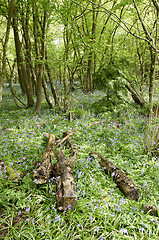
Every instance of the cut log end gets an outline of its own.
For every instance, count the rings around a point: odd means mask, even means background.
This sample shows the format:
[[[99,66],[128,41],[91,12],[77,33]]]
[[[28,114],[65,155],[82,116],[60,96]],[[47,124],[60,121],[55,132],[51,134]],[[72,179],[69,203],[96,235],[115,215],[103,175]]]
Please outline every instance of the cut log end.
[[[148,213],[148,211],[151,215],[159,217],[157,208],[155,206],[151,205],[147,205],[143,204],[142,207],[143,207],[143,211],[146,213]]]

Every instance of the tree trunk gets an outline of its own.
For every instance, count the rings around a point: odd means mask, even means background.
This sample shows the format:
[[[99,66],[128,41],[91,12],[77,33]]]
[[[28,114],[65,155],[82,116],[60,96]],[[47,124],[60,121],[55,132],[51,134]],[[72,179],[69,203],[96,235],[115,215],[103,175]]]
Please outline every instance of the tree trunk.
[[[16,61],[16,57],[14,60],[14,62],[12,68],[10,66],[10,77],[7,73],[8,77],[7,76],[9,84],[9,85],[13,98],[14,101],[17,107],[21,108],[22,107],[18,105],[18,102],[20,102],[26,109],[27,107],[16,94],[12,86],[13,79],[14,71]]]
[[[13,22],[14,38],[16,51],[17,61],[18,70],[19,76],[19,80],[21,84],[23,90],[24,87],[27,97],[28,107],[33,106],[34,104],[33,96],[31,91],[30,86],[28,83],[28,77],[26,67],[25,67],[23,58],[21,42],[20,41],[18,29],[18,25],[17,20],[15,15],[13,18]]]
[[[24,12],[23,15],[26,16],[22,18],[22,23],[23,33],[25,44],[25,57],[27,66],[27,70],[28,78],[29,82],[28,83],[30,87],[31,93],[32,94],[34,93],[36,86],[36,77],[32,63],[33,63],[31,54],[32,50],[31,45],[29,33],[29,6],[25,6],[27,7],[27,10],[26,15]]]
[[[42,28],[41,39],[41,54],[40,52],[38,46],[37,33],[36,34],[36,38],[37,54],[39,54],[40,53],[40,57],[39,55],[36,57],[40,58],[40,63],[38,65],[37,86],[36,84],[36,88],[37,98],[35,110],[38,114],[41,110],[42,102],[42,81],[44,74],[44,65],[45,53],[46,35],[46,31],[47,25],[48,15],[46,11],[47,10],[44,10],[43,23]],[[38,20],[36,16],[35,28],[37,31],[38,24]]]
[[[69,49],[70,39],[69,35],[68,22],[67,24],[68,18],[65,25],[64,34],[64,44],[65,48],[64,57],[64,72],[63,77],[64,93],[64,109],[67,109],[67,104],[66,104],[68,96],[68,83],[69,69],[68,65],[69,57]]]
[[[155,86],[155,72],[156,66],[157,56],[157,52],[152,49],[152,47],[150,47],[151,63],[150,67],[149,82],[149,101],[150,105],[152,101],[153,103],[154,84]]]
[[[0,107],[1,109],[2,101],[2,92],[4,80],[6,68],[6,62],[7,50],[9,38],[10,33],[11,21],[13,13],[15,0],[11,0],[8,5],[8,18],[6,31],[5,40],[3,48],[3,54],[2,71],[0,73]]]
[[[74,209],[77,203],[77,193],[75,184],[74,179],[74,175],[73,173],[71,161],[67,158],[61,150],[58,150],[57,153],[57,160],[58,160],[56,164],[54,164],[53,169],[53,173],[56,177],[56,185],[57,183],[56,192],[56,196],[57,206],[60,211],[63,211],[69,209]]]
[[[50,108],[54,108],[54,105],[52,99],[50,98],[47,86],[47,84],[44,77],[43,76],[42,83],[45,95],[46,100]]]
[[[87,92],[92,92],[93,90],[93,81],[92,72],[93,68],[92,64],[93,66],[92,57],[92,53],[90,53],[89,56],[87,70],[87,83],[86,81],[87,90],[86,88]]]
[[[55,102],[56,103],[54,104],[59,106],[59,103],[57,93],[53,85],[53,83],[50,72],[51,72],[51,71],[47,62],[48,58],[47,57],[47,49],[45,49],[45,61],[46,59],[45,64],[45,69],[47,73],[49,80],[50,85],[52,94]]]

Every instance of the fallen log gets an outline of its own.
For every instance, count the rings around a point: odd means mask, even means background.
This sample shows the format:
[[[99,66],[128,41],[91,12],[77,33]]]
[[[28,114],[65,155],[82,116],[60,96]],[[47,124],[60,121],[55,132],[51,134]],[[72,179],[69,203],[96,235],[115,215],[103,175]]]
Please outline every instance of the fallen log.
[[[64,133],[63,134],[63,138],[60,142],[60,146],[62,142],[67,141],[68,146],[71,150],[69,158],[67,158],[61,150],[57,150],[57,158],[58,162],[53,165],[53,173],[56,177],[56,198],[57,206],[60,211],[63,211],[67,209],[74,209],[77,203],[77,192],[74,180],[74,176],[72,168],[76,164],[77,160],[78,150],[77,145],[72,141],[71,136],[76,129],[71,130],[73,131],[68,131]]]
[[[71,130],[73,131],[68,131],[63,134],[63,138],[62,140],[58,140],[58,138],[55,142],[55,137],[53,134],[47,135],[47,138],[48,142],[46,152],[43,154],[41,164],[38,168],[34,173],[35,182],[38,184],[43,184],[47,182],[50,176],[52,176],[56,177],[56,196],[57,206],[60,211],[63,211],[69,209],[74,209],[77,203],[77,193],[75,184],[73,171],[72,169],[75,164],[77,160],[78,149],[76,144],[72,141],[71,136],[74,132],[76,129]],[[67,140],[68,147],[71,148],[70,156],[68,159],[61,150],[57,150],[57,155],[56,153],[57,161],[54,165],[52,165],[51,160],[54,156],[53,148],[56,143],[56,148],[60,145]]]
[[[138,92],[134,89],[132,85],[125,84],[125,87],[131,92],[133,100],[135,101],[135,103],[140,105],[140,107],[143,107],[146,103],[146,102]]]
[[[147,205],[143,204],[142,207],[143,207],[143,211],[146,213],[148,213],[149,211],[150,215],[152,215],[158,217],[159,215],[158,216],[158,211],[156,207],[152,205]]]
[[[52,171],[56,178],[56,198],[57,206],[60,211],[63,211],[69,209],[74,209],[77,203],[77,192],[76,187],[74,181],[74,176],[72,168],[72,164],[73,164],[72,160],[68,159],[61,150],[58,150],[57,153],[57,158],[58,162],[53,165],[53,171]]]
[[[120,169],[105,158],[100,154],[96,152],[93,151],[89,154],[91,155],[93,154],[98,156],[101,159],[100,164],[103,167],[106,174],[113,177],[113,181],[117,184],[117,186],[120,190],[128,199],[135,200],[137,201],[139,198],[139,197],[141,194],[139,190],[138,186],[135,185],[130,178],[128,178],[126,174]]]
[[[42,158],[40,166],[36,169],[34,173],[35,183],[39,184],[43,184],[47,182],[51,174],[52,170],[52,165],[51,161],[54,156],[53,148],[55,143],[55,135],[53,134],[48,134],[46,135],[48,142],[46,151],[42,156]]]

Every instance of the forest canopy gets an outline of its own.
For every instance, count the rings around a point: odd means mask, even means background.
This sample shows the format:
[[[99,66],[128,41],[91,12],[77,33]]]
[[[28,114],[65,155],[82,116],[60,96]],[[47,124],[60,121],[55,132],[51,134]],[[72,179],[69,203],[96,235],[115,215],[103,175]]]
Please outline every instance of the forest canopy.
[[[27,107],[31,107],[35,105],[35,111],[40,113],[42,102],[42,89],[44,90],[46,101],[52,109],[56,104],[60,110],[66,111],[70,102],[70,92],[74,89],[77,81],[84,92],[92,92],[96,89],[102,89],[106,91],[107,97],[117,95],[121,91],[123,92],[123,87],[132,94],[133,99],[141,106],[148,102],[152,105],[154,90],[155,86],[158,87],[158,25],[159,5],[156,0],[150,0],[138,1],[134,0],[128,1],[123,0],[113,1],[104,1],[100,0],[96,1],[91,0],[83,1],[78,0],[56,1],[42,1],[31,0],[23,1],[10,0],[8,2],[1,0],[0,17],[1,26],[0,35],[0,107],[2,103],[2,92],[4,83],[9,83],[14,98],[17,103],[20,101],[17,97],[12,87],[12,83],[19,83],[21,88],[22,93],[26,95],[26,101],[23,105]],[[61,104],[59,94],[56,87],[58,83],[63,84],[62,95],[64,100]],[[51,94],[48,89],[48,83],[51,90]]]

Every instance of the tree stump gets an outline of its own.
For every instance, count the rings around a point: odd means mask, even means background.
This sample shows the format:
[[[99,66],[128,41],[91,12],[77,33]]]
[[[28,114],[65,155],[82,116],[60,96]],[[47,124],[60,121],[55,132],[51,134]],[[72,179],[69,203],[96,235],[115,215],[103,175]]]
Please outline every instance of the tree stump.
[[[120,190],[128,199],[135,200],[137,201],[139,198],[139,197],[141,194],[139,190],[138,186],[135,185],[130,178],[128,178],[126,174],[120,169],[116,166],[114,165],[100,154],[93,151],[92,150],[91,155],[94,154],[98,156],[101,159],[100,164],[103,167],[106,174],[113,177],[113,181],[117,184],[117,186]]]

